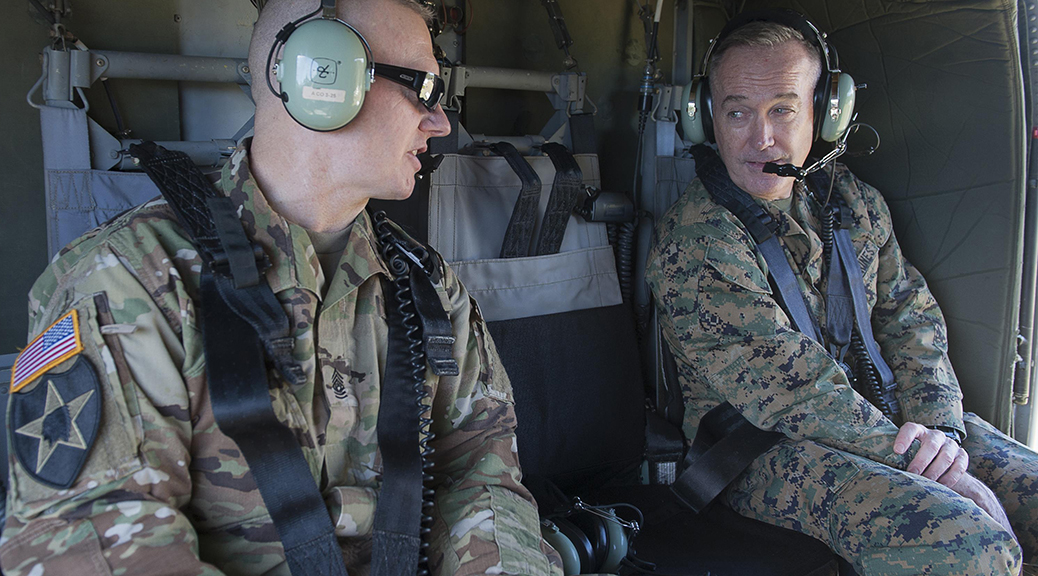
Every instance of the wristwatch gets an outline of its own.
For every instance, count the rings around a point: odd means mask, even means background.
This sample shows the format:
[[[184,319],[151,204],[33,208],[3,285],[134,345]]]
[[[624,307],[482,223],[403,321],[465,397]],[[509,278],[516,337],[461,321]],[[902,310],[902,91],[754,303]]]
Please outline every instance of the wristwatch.
[[[951,439],[955,441],[957,445],[961,446],[962,442],[965,438],[965,435],[956,428],[945,426],[936,425],[934,426],[929,426],[930,429],[936,430],[941,432]]]

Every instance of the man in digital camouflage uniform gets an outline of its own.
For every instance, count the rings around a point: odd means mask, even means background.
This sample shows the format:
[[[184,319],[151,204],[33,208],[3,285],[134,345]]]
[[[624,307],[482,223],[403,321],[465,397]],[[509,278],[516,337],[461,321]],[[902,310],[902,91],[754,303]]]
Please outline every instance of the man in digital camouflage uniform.
[[[7,431],[13,442],[28,443],[30,457],[12,459],[7,519],[0,548],[0,563],[6,576],[133,574],[288,574],[283,548],[243,457],[234,443],[215,424],[207,387],[198,305],[201,259],[165,201],[152,201],[68,244],[36,283],[30,294],[30,334],[54,336],[62,326],[75,332],[83,347],[27,380],[16,381],[11,410],[35,410],[38,417]],[[270,392],[276,416],[294,432],[326,502],[350,575],[369,573],[373,515],[381,483],[381,460],[376,439],[376,422],[388,335],[379,277],[388,276],[365,207],[369,198],[402,199],[410,194],[426,140],[451,130],[441,108],[425,109],[407,87],[376,80],[357,118],[337,132],[319,133],[298,126],[260,80],[256,84],[255,138],[236,151],[222,171],[217,188],[235,203],[249,236],[262,247],[274,264],[265,276],[289,316],[295,341],[294,357],[305,369],[307,382],[295,389],[275,375]],[[455,275],[444,265],[437,292],[453,323],[460,377],[432,377],[436,489],[430,560],[433,574],[560,574],[558,557],[540,540],[536,506],[519,481],[511,387],[477,307]],[[376,61],[437,73],[424,10],[409,0],[339,1],[339,17],[352,24],[368,39]],[[269,2],[255,28],[249,61],[258,79],[277,29],[314,9],[315,1]],[[75,388],[82,370],[93,371],[101,382],[99,397]],[[68,489],[50,487],[64,474],[76,477]],[[41,387],[46,390],[34,404],[24,399]],[[101,422],[93,441],[90,422]]]
[[[809,534],[823,541],[864,575],[954,575],[1017,574],[1023,560],[1034,561],[1038,546],[1038,457],[972,414],[962,415],[960,388],[948,359],[945,322],[921,275],[903,257],[892,231],[891,217],[880,193],[837,165],[834,194],[841,194],[854,213],[850,232],[863,272],[876,340],[895,376],[903,421],[892,422],[851,387],[847,375],[822,346],[795,330],[777,302],[767,279],[766,266],[750,235],[734,215],[714,202],[698,178],[657,226],[658,242],[650,256],[646,276],[660,306],[665,338],[676,357],[686,406],[685,433],[692,439],[705,412],[727,400],[755,426],[788,436],[755,460],[722,497],[742,515]],[[818,48],[789,27],[757,21],[734,31],[716,48],[710,65],[715,133],[721,160],[733,182],[756,199],[778,222],[778,234],[815,320],[825,327],[826,302],[818,204],[800,182],[761,172],[765,162],[803,166],[814,138],[812,96],[821,68]],[[962,445],[949,437],[963,435]]]

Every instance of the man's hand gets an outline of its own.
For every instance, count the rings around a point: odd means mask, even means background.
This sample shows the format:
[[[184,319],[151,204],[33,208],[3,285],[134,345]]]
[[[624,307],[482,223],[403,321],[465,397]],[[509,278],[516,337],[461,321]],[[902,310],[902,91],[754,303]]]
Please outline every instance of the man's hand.
[[[950,488],[957,493],[972,500],[995,520],[1016,539],[1015,534],[1009,522],[1003,507],[989,487],[968,473],[963,475],[958,483]]]
[[[904,455],[914,440],[919,440],[921,445],[918,452],[908,467],[908,472],[922,475],[953,489],[966,473],[970,457],[957,443],[942,432],[930,429],[916,423],[908,422],[901,427],[894,444],[894,452]]]

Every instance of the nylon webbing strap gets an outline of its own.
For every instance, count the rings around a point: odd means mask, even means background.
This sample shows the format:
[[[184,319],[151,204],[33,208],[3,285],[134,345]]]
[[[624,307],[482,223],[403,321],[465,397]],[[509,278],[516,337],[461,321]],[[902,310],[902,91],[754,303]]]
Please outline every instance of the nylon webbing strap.
[[[830,343],[839,349],[833,350],[835,359],[840,360],[842,352],[850,342],[854,313],[854,306],[847,276],[841,268],[839,250],[833,249],[830,255],[826,300],[826,326]],[[841,217],[842,226],[847,226],[847,217]],[[831,209],[825,206],[825,210]]]
[[[855,324],[866,348],[868,355],[880,377],[884,399],[893,414],[900,414],[900,408],[896,398],[892,393],[895,384],[892,372],[882,356],[873,334],[862,272],[855,253],[849,231],[845,228],[841,228],[834,231],[834,245],[840,256],[841,264],[847,276],[855,311]]]
[[[347,576],[342,553],[326,506],[316,485],[313,475],[293,432],[279,421],[272,407],[260,340],[251,327],[227,306],[221,305],[226,293],[235,294],[231,280],[205,270],[202,275],[201,287],[204,349],[207,360],[207,378],[213,412],[221,431],[235,441],[244,456],[283,545],[287,562],[292,575]]]
[[[505,258],[525,257],[530,255],[530,247],[537,218],[541,184],[539,177],[527,161],[523,158],[512,144],[505,142],[498,142],[489,146],[494,152],[505,158],[511,168],[521,181],[521,189],[511,215],[502,246],[500,257]]]
[[[305,382],[305,374],[291,356],[293,344],[289,332],[288,319],[262,274],[255,255],[263,252],[249,242],[239,221],[228,218],[234,207],[220,197],[193,163],[183,153],[166,151],[150,142],[129,149],[162,193],[191,236],[205,264],[201,275],[202,327],[208,386],[213,412],[220,430],[238,444],[284,547],[287,562],[293,575],[343,576],[347,574],[331,519],[295,434],[278,420],[271,403],[263,349],[290,383]],[[264,256],[263,267],[269,265]]]
[[[417,573],[420,547],[420,530],[422,499],[422,464],[419,449],[419,413],[415,401],[416,396],[412,386],[410,348],[404,318],[405,313],[414,313],[402,310],[392,282],[383,279],[382,285],[385,299],[388,329],[388,347],[384,380],[381,386],[377,425],[378,442],[383,464],[383,478],[373,524],[372,576],[405,576]]]
[[[780,302],[796,329],[817,342],[822,342],[817,326],[808,309],[797,279],[785,255],[785,251],[772,232],[773,219],[760,206],[732,182],[719,156],[711,149],[701,144],[690,148],[696,163],[696,173],[713,199],[734,214],[749,231],[768,266],[768,274],[778,294]]]
[[[782,433],[764,431],[754,426],[733,407],[726,402],[711,410],[702,418],[695,438],[684,459],[682,472],[671,487],[672,492],[683,502],[696,512],[700,512],[750,465],[752,461],[785,437]]]
[[[543,219],[538,241],[537,255],[555,254],[559,252],[569,219],[581,196],[583,189],[583,175],[572,154],[563,145],[555,143],[544,143],[540,149],[550,158],[556,171],[550,196]]]
[[[129,151],[162,193],[181,223],[192,236],[192,240],[205,264],[219,275],[233,278],[235,286],[244,289],[240,296],[229,300],[228,305],[256,331],[269,357],[288,382],[298,385],[306,381],[305,373],[292,356],[294,341],[290,334],[289,322],[284,310],[260,274],[270,266],[269,260],[260,248],[251,244],[245,234],[232,201],[216,193],[212,185],[184,153],[166,150],[149,141],[138,145],[131,145]]]

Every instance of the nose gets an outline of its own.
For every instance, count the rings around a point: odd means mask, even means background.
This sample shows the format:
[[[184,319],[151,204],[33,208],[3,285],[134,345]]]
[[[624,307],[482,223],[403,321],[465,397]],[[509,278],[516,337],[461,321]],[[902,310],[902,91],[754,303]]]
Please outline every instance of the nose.
[[[431,137],[442,137],[448,135],[451,131],[451,126],[441,105],[438,103],[432,110],[428,110],[424,115],[419,128]]]
[[[767,149],[775,144],[773,127],[770,120],[765,116],[760,116],[755,120],[753,128],[754,131],[752,135],[755,143],[756,149],[761,150]]]

